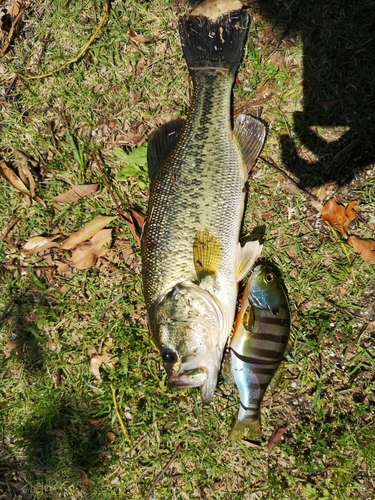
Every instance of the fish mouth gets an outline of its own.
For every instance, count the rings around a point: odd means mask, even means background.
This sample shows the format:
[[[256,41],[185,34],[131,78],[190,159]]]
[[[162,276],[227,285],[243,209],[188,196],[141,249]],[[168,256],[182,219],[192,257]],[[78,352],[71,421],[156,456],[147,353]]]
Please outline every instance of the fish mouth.
[[[181,371],[175,374],[170,375],[168,382],[168,387],[172,389],[175,388],[181,388],[200,387],[202,400],[204,404],[208,404],[212,401],[216,385],[218,374],[218,369],[210,367],[210,369],[204,366],[198,368],[185,371]]]

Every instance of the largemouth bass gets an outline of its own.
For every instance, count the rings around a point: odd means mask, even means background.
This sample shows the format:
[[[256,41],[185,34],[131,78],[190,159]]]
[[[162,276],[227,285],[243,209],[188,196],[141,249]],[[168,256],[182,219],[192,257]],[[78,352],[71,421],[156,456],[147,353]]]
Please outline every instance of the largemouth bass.
[[[237,419],[230,433],[230,439],[239,439],[245,435],[251,440],[260,440],[261,435],[260,414],[260,405],[265,392],[279,366],[284,355],[290,339],[290,313],[286,293],[277,277],[267,265],[262,264],[256,267],[250,276],[244,291],[234,333],[230,345],[232,370],[234,378],[239,390],[240,400],[240,407]]]
[[[181,44],[193,83],[193,97],[186,121],[176,120],[161,127],[150,137],[148,148],[148,165],[151,184],[149,202],[141,243],[143,284],[150,330],[156,345],[160,351],[170,387],[200,387],[203,401],[209,403],[213,397],[224,348],[233,325],[239,281],[245,276],[260,253],[261,247],[258,241],[250,242],[243,247],[239,244],[239,234],[243,215],[248,173],[255,162],[265,140],[265,126],[252,116],[240,115],[231,129],[231,90],[242,52],[248,25],[248,14],[241,9],[222,14],[215,21],[203,15],[182,17],[179,24]]]

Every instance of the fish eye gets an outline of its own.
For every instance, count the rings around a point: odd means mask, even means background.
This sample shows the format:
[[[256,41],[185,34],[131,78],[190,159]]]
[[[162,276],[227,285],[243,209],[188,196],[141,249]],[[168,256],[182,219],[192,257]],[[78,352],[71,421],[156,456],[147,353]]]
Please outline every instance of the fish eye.
[[[174,364],[177,360],[177,354],[173,351],[169,349],[165,349],[161,354],[162,359],[164,363],[169,364]]]
[[[274,279],[274,275],[271,273],[267,273],[264,278],[266,283],[272,283]]]

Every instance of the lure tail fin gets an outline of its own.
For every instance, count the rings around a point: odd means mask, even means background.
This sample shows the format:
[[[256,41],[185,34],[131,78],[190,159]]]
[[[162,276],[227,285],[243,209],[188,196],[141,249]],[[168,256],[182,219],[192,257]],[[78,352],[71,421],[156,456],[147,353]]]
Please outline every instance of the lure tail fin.
[[[221,15],[218,19],[214,21],[205,16],[199,15],[195,15],[185,16],[180,19],[179,27],[181,42],[185,58],[190,72],[201,69],[227,69],[233,77],[236,72],[242,56],[244,42],[246,37],[249,20],[248,14],[243,10],[234,10]]]
[[[261,441],[261,429],[260,416],[256,420],[252,421],[242,421],[237,418],[236,419],[229,434],[229,439],[233,441],[237,441],[245,438],[251,441]]]

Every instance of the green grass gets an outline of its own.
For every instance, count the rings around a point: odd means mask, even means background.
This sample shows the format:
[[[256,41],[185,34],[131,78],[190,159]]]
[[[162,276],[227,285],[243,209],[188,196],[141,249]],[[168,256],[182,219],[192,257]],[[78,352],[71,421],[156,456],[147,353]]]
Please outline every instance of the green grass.
[[[103,173],[125,212],[134,205],[145,211],[148,196],[143,161],[126,155],[144,144],[152,130],[169,119],[186,115],[191,87],[178,39],[177,18],[190,8],[189,2],[113,0],[106,24],[82,59],[45,80],[12,81],[17,72],[39,74],[57,67],[77,54],[101,18],[102,3],[92,0],[83,3],[31,1],[20,30],[1,62],[1,159],[14,168],[20,163],[14,151],[21,150],[40,163],[32,172],[47,208],[35,202],[28,206],[23,195],[0,179],[0,232],[16,217],[18,221],[0,243],[0,345],[3,353],[11,339],[20,341],[9,357],[0,356],[0,499],[143,499],[176,450],[180,451],[154,487],[152,499],[372,499],[375,458],[374,432],[375,268],[343,244],[325,225],[307,195],[259,159],[250,180],[243,234],[264,235],[264,256],[279,267],[288,291],[296,343],[283,365],[279,382],[267,392],[262,407],[263,440],[258,447],[226,439],[238,406],[236,390],[220,377],[218,393],[210,406],[202,406],[198,390],[169,392],[160,358],[149,337],[140,276],[140,250],[121,216],[113,220],[113,246],[106,256],[86,272],[69,268],[59,275],[54,265],[69,255],[55,248],[25,258],[19,251],[31,236],[58,233],[67,236],[98,215],[117,215]],[[349,228],[353,235],[374,238],[375,174],[373,159],[373,71],[374,63],[368,7],[364,0],[356,2],[348,30],[344,21],[349,17],[348,2],[303,0],[277,3],[266,1],[254,4],[248,42],[234,92],[234,113],[260,113],[269,130],[263,154],[314,193],[321,184],[344,201],[358,200],[362,217]],[[97,192],[57,211],[50,198],[80,183],[100,183]],[[89,347],[99,349],[111,339],[114,368],[102,367],[100,382],[89,369]],[[332,158],[358,135],[362,140],[360,147],[349,152],[343,165],[337,165]],[[278,426],[288,429],[270,454],[267,450],[267,441]],[[131,447],[121,429],[111,394],[111,384],[132,443]],[[316,149],[316,137],[307,135],[307,124],[328,141]],[[129,29],[154,40],[148,43],[135,42],[129,35]]]

